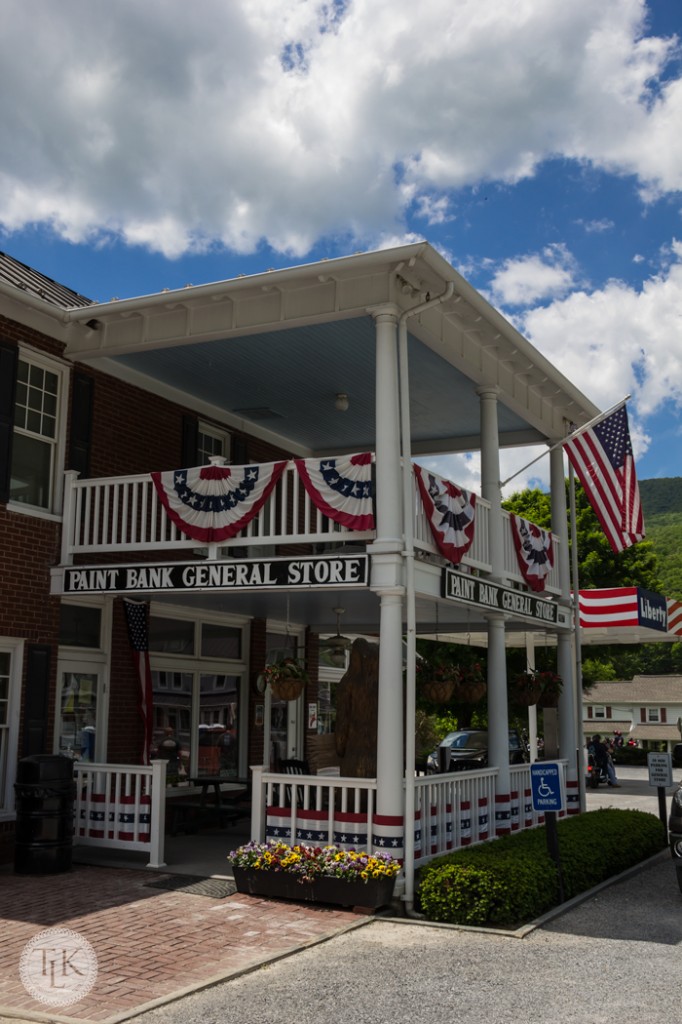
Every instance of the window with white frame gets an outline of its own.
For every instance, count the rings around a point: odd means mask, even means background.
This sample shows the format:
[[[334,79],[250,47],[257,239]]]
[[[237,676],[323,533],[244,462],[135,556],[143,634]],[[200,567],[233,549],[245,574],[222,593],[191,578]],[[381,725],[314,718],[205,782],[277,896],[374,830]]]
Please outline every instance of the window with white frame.
[[[660,723],[660,709],[651,707],[647,709],[647,721],[653,723]]]
[[[10,501],[53,512],[58,497],[55,484],[63,456],[62,396],[64,391],[64,369],[40,354],[22,351],[18,362],[11,470]]]
[[[19,700],[23,641],[12,639],[4,639],[0,637],[0,818],[11,813],[14,807],[14,784],[19,725]]]
[[[606,719],[606,706],[594,706],[593,711],[593,717],[596,719]]]
[[[211,424],[200,422],[198,427],[197,450],[200,465],[208,465],[212,456],[221,456],[229,461],[230,455],[230,434],[225,430]]]

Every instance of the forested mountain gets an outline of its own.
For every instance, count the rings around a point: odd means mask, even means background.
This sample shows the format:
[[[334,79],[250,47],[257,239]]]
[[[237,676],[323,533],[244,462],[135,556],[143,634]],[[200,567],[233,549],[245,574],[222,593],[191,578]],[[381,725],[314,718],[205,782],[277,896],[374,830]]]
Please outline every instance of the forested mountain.
[[[658,569],[662,584],[662,591],[665,596],[682,600],[682,477],[639,480],[640,494],[644,517],[647,540],[651,541],[658,560]]]

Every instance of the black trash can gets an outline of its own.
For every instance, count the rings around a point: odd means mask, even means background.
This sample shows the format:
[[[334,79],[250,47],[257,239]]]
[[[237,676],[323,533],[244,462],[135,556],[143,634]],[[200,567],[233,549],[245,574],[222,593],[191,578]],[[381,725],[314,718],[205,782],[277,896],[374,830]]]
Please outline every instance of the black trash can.
[[[19,761],[15,786],[16,808],[15,872],[22,874],[43,874],[63,872],[71,869],[73,844],[75,785],[72,759],[63,755],[33,755]]]

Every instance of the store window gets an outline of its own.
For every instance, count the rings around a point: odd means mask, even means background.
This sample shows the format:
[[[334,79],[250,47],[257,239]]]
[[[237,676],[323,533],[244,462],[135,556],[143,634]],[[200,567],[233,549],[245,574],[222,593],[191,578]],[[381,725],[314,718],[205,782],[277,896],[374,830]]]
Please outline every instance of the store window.
[[[208,465],[212,456],[220,456],[229,461],[230,455],[230,436],[228,432],[220,428],[204,422],[200,422],[198,427],[197,446],[199,465]]]
[[[168,617],[156,613],[150,617],[150,658],[152,673],[154,712],[153,756],[165,757],[168,761],[167,781],[172,786],[198,776],[238,777],[247,773],[246,711],[247,707],[244,627],[206,618],[201,620]]]
[[[55,484],[61,461],[60,436],[61,396],[63,388],[63,371],[37,355],[30,358],[22,355],[18,362],[11,469],[10,500],[33,507],[51,511],[56,503]]]
[[[101,648],[101,622],[102,616],[100,608],[66,603],[62,602],[60,608],[60,626],[59,643],[63,646],[97,649]]]

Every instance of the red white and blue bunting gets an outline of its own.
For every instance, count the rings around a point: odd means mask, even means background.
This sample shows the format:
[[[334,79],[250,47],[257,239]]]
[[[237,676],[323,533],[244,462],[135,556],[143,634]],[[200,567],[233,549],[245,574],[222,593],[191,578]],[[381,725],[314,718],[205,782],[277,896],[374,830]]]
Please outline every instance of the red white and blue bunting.
[[[428,519],[435,542],[442,555],[454,564],[459,564],[473,543],[475,526],[475,510],[476,494],[463,489],[433,473],[415,464],[414,469],[425,512]]]
[[[545,590],[545,580],[554,564],[554,558],[551,532],[543,529],[527,520],[512,514],[510,520],[513,540],[521,573],[528,586],[534,591],[539,592]]]
[[[262,508],[286,467],[286,461],[243,466],[208,466],[164,472],[153,472],[151,476],[158,495],[170,518],[184,534],[195,540],[211,543],[229,539],[240,533]]]
[[[315,458],[294,460],[302,482],[312,502],[322,513],[333,521],[355,531],[374,529],[373,492],[371,473],[372,453],[361,453],[348,456],[323,459]]]

